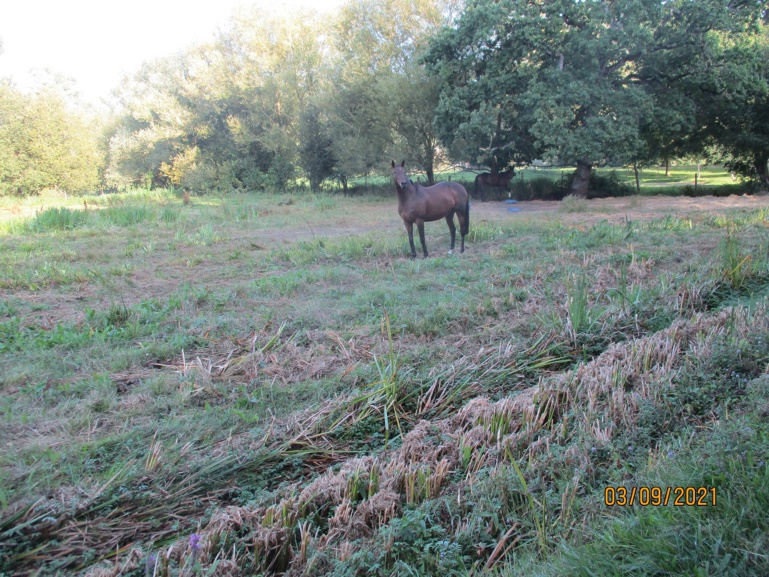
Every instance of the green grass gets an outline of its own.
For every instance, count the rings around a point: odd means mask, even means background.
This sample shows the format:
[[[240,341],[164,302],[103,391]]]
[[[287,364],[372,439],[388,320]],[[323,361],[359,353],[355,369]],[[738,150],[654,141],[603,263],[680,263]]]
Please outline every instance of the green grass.
[[[0,240],[0,488],[0,569],[79,574],[96,565],[141,575],[156,554],[159,574],[194,574],[234,555],[243,571],[268,572],[294,564],[312,574],[479,574],[485,567],[515,575],[518,567],[573,574],[623,553],[628,564],[679,553],[681,571],[695,572],[705,547],[712,551],[709,568],[725,562],[716,543],[731,555],[724,571],[748,571],[760,565],[763,495],[756,465],[764,456],[766,390],[743,381],[759,378],[769,362],[758,343],[769,338],[761,320],[769,292],[769,247],[764,239],[768,210],[692,213],[636,221],[590,200],[575,215],[557,210],[516,220],[491,212],[473,220],[465,254],[443,255],[449,236],[444,226],[427,226],[432,258],[412,261],[393,199],[298,194],[197,197],[187,206],[174,193],[141,192],[81,210],[71,199],[5,223]],[[608,510],[599,503],[606,484],[716,483],[692,468],[706,454],[722,461],[738,489],[725,512]],[[608,373],[614,392],[594,391],[577,376],[617,355],[616,346],[643,351],[636,374],[622,364]],[[742,442],[736,436],[743,421],[756,432],[749,467],[724,452]],[[732,320],[686,336],[695,314],[714,319],[726,305],[739,307]],[[643,345],[664,333],[680,354],[668,367]],[[540,415],[525,414],[509,405],[536,385],[543,388]],[[203,535],[206,547],[197,553],[189,547],[191,533]],[[338,540],[328,547],[320,538],[334,530]],[[675,464],[648,455],[680,454]],[[742,506],[747,513],[738,522],[726,523]],[[317,495],[299,494],[314,481]],[[682,541],[660,540],[680,530]],[[173,545],[178,555],[158,558]]]

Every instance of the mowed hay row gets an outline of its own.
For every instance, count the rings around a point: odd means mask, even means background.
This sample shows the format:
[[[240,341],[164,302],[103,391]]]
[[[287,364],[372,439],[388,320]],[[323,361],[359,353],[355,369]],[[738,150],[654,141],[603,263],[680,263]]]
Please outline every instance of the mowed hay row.
[[[314,331],[300,335],[310,344],[298,344],[295,338],[297,334],[283,336],[284,324],[273,335],[266,330],[256,331],[247,337],[239,339],[228,339],[218,343],[190,359],[178,359],[178,363],[162,365],[167,368],[172,368],[184,376],[192,376],[203,388],[213,380],[226,380],[243,382],[279,380],[282,384],[320,378],[336,372],[347,374],[359,362],[372,358],[372,348],[376,348],[377,341],[359,336],[345,340],[338,334],[331,331]]]
[[[378,529],[400,514],[405,505],[463,489],[461,485],[471,482],[469,473],[458,487],[446,482],[462,465],[462,453],[469,449],[473,455],[483,455],[476,468],[495,466],[508,457],[527,459],[530,467],[537,468],[539,458],[554,444],[567,447],[567,452],[579,462],[591,437],[598,444],[610,441],[614,435],[635,426],[641,402],[661,403],[663,390],[674,382],[678,369],[687,358],[706,359],[715,341],[725,335],[739,340],[750,332],[769,330],[769,316],[766,306],[731,308],[711,314],[699,314],[652,335],[612,345],[593,361],[555,375],[541,378],[538,385],[495,402],[485,397],[472,398],[455,416],[433,421],[421,421],[403,438],[401,447],[375,455],[344,460],[337,470],[327,470],[306,487],[296,484],[288,489],[289,495],[268,507],[228,507],[218,511],[193,541],[184,539],[157,553],[155,560],[160,576],[172,561],[181,573],[192,558],[204,568],[216,566],[217,574],[241,575],[255,571],[301,575],[309,566],[308,551],[323,551],[341,559],[349,556],[356,546],[352,541],[373,536]],[[89,575],[115,575],[138,566],[139,554],[127,557],[117,573],[95,568]],[[310,531],[308,521],[313,519],[316,529]]]
[[[685,357],[703,359],[709,357],[711,346],[715,338],[728,332],[735,338],[743,337],[748,331],[765,330],[769,325],[766,307],[757,307],[753,310],[741,307],[725,309],[714,314],[698,314],[691,318],[678,320],[668,328],[650,336],[614,344],[592,362],[578,366],[575,370],[542,379],[533,398],[534,402],[523,410],[523,423],[520,430],[505,440],[517,449],[513,454],[517,457],[524,455],[531,459],[551,443],[569,445],[571,440],[578,438],[593,438],[598,445],[609,442],[618,431],[630,430],[637,421],[640,403],[645,401],[655,404],[662,402],[660,396],[676,377],[676,371]]]

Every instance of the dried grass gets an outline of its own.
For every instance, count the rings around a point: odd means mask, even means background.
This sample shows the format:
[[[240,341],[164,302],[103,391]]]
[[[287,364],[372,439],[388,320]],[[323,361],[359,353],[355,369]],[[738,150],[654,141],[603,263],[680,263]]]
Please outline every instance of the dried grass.
[[[287,384],[322,378],[334,374],[342,376],[348,374],[358,362],[372,358],[372,348],[376,348],[376,342],[360,337],[343,341],[337,333],[315,331],[306,335],[309,345],[298,344],[293,340],[296,335],[284,336],[282,327],[272,334],[267,328],[252,333],[249,337],[222,341],[215,344],[206,351],[201,351],[192,359],[182,358],[180,362],[163,365],[185,376],[194,377],[197,387],[204,388],[212,382],[221,380],[249,383],[257,381]]]

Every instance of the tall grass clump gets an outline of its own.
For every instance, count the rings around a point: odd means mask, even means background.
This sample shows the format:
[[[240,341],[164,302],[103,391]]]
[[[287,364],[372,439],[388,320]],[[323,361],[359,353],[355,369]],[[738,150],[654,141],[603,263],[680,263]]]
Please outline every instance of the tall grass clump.
[[[485,221],[480,221],[471,225],[467,237],[469,241],[474,243],[495,240],[508,236],[505,230],[501,226]]]
[[[723,275],[733,288],[738,289],[743,287],[747,279],[751,273],[751,255],[746,255],[742,252],[739,241],[735,236],[733,231],[729,231],[719,245],[723,268]]]
[[[332,196],[324,194],[323,195],[315,194],[312,197],[310,204],[314,209],[320,212],[325,212],[337,208],[337,199]]]
[[[355,399],[354,404],[363,403],[366,407],[358,417],[358,419],[365,419],[372,410],[382,415],[385,429],[385,447],[390,439],[391,427],[391,420],[397,426],[398,432],[402,435],[401,421],[405,416],[402,405],[403,383],[399,373],[400,361],[399,354],[395,351],[389,315],[385,309],[381,327],[382,332],[386,334],[388,342],[388,354],[383,358],[373,357],[378,377],[376,381],[369,385],[369,391],[363,395]]]
[[[568,287],[567,299],[568,329],[572,339],[576,345],[580,333],[586,331],[590,326],[592,322],[591,310],[588,304],[588,283],[585,273],[571,278]]]
[[[33,219],[27,225],[29,232],[38,233],[68,230],[72,230],[89,224],[91,217],[91,213],[87,211],[56,207],[38,211]]]
[[[155,219],[155,211],[151,206],[143,205],[124,205],[112,206],[98,212],[98,218],[104,226],[110,226],[125,227],[150,221]]]
[[[166,224],[170,224],[178,221],[181,215],[181,211],[177,208],[165,205],[160,212],[160,220]]]

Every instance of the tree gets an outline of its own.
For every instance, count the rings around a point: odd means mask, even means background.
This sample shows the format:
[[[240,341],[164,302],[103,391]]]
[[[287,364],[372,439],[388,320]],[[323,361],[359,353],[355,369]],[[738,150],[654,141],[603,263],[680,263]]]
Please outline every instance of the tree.
[[[292,176],[299,157],[301,116],[321,91],[328,77],[328,69],[323,57],[328,50],[324,36],[320,34],[317,14],[307,11],[288,17],[277,16],[262,7],[238,13],[232,20],[228,29],[221,33],[217,46],[225,58],[228,81],[236,86],[243,103],[244,111],[239,127],[241,141],[252,149],[256,147],[263,149],[271,156],[267,172],[269,184],[281,189]]]
[[[439,119],[444,137],[450,132],[450,124],[458,122],[464,141],[457,151],[461,154],[479,149],[476,158],[493,166],[516,160],[530,162],[538,156],[577,166],[570,193],[585,196],[592,167],[603,163],[630,159],[640,143],[639,128],[640,117],[650,106],[649,97],[636,82],[634,63],[652,41],[651,31],[661,16],[661,4],[656,0],[635,0],[626,2],[557,0],[540,1],[526,0],[477,0],[468,7],[456,30],[447,32],[436,41],[428,58],[434,70],[449,66],[450,76],[443,75],[445,84]],[[458,59],[454,65],[447,64],[451,57]],[[447,83],[452,80],[457,89]]]
[[[343,82],[333,82],[333,87],[324,94],[321,106],[329,116],[327,128],[336,161],[334,171],[335,176],[342,185],[345,195],[348,190],[349,179],[355,176],[367,176],[379,170],[389,151],[393,149],[393,141],[391,127],[389,121],[387,93],[381,83],[356,78]]]
[[[111,127],[106,178],[108,185],[119,188],[130,186],[162,186],[175,183],[160,169],[164,164],[168,167],[174,164],[174,159],[187,155],[195,148],[194,133],[191,129],[193,113],[178,97],[191,89],[184,86],[191,81],[192,60],[189,53],[181,53],[173,57],[162,58],[144,64],[138,72],[124,78],[114,93],[119,109],[118,117]]]
[[[408,157],[413,165],[422,168],[426,173],[429,185],[434,184],[435,161],[439,142],[433,121],[440,94],[438,79],[430,77],[422,65],[412,61],[408,63],[403,75],[391,76],[386,91],[391,97],[389,111],[391,126],[395,136],[394,140],[396,145],[402,152],[402,156]]]
[[[433,124],[438,98],[437,83],[426,74],[420,59],[431,37],[452,19],[456,7],[454,2],[442,0],[351,0],[342,7],[335,31],[335,81],[330,88],[332,100],[349,103],[348,109],[341,104],[334,106],[333,124],[341,181],[353,173],[366,174],[382,165],[383,159],[392,156],[408,156],[410,164],[425,171],[429,181],[433,181],[435,159],[438,151],[438,141]]]
[[[23,93],[15,89],[8,82],[1,82],[0,87],[0,194],[30,195],[35,194],[46,188],[56,188],[71,192],[83,192],[98,186],[100,171],[103,160],[99,150],[97,136],[92,121],[72,111],[68,106],[64,95],[52,88],[42,89],[35,93]]]
[[[761,168],[766,172],[767,128],[767,91],[766,63],[768,58],[765,4],[751,1],[725,2],[708,1],[697,3],[675,2],[670,5],[670,16],[656,31],[655,49],[645,55],[639,75],[652,91],[655,113],[647,118],[642,130],[647,146],[646,157],[667,159],[673,156],[693,155],[724,163],[731,170],[760,178]]]
[[[703,142],[709,145],[709,157],[724,163],[729,170],[755,180],[764,188],[769,188],[769,77],[765,71],[769,60],[769,27],[760,23],[756,34],[747,33],[736,37],[715,36],[705,57],[720,65],[709,68],[700,78],[700,99],[698,103],[698,124]]]
[[[138,73],[124,80],[117,93],[122,117],[114,127],[110,143],[110,166],[107,176],[113,185],[145,184],[154,186],[181,185],[200,190],[228,190],[273,187],[282,188],[293,175],[298,158],[300,116],[317,91],[322,74],[322,38],[316,33],[311,14],[289,19],[269,16],[254,10],[236,15],[214,44],[193,47],[175,56],[146,64]]]
[[[313,105],[301,115],[300,134],[300,156],[301,164],[307,174],[310,181],[312,191],[319,191],[321,183],[332,175],[335,163],[331,141],[327,128],[321,120],[319,110]]]
[[[660,106],[689,106],[687,99],[655,98],[656,89],[674,84],[673,76],[693,74],[690,56],[701,52],[714,30],[734,31],[754,19],[760,3],[750,0],[705,0],[701,2],[645,0],[474,0],[461,17],[456,28],[445,31],[433,43],[426,60],[443,82],[437,122],[440,134],[453,154],[493,163],[514,160],[531,161],[538,156],[577,166],[570,193],[585,197],[592,168],[598,164],[631,162],[649,154],[650,148],[670,146],[670,133],[652,120]],[[666,67],[677,60],[683,68]],[[686,111],[676,113],[679,119],[686,119]]]

